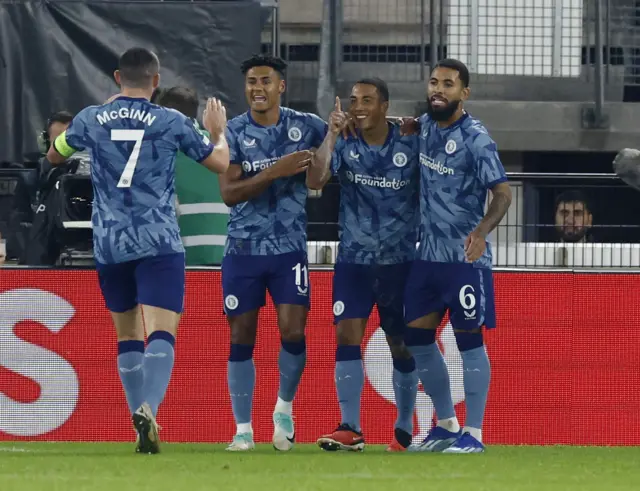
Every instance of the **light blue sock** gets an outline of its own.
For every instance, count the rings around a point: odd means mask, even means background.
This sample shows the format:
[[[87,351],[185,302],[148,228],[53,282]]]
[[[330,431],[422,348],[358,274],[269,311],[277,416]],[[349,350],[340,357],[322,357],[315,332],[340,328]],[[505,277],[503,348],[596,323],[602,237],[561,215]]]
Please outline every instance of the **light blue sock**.
[[[117,362],[120,379],[124,389],[129,409],[132,415],[144,402],[143,390],[144,378],[143,366],[144,360],[144,341],[129,340],[118,342],[118,357]]]
[[[461,352],[463,367],[463,377],[466,407],[466,414],[465,427],[469,427],[482,429],[486,404],[488,396],[491,374],[490,363],[484,346],[470,350]]]
[[[446,419],[455,417],[456,415],[451,394],[449,374],[443,357],[436,343],[432,343],[427,345],[409,346],[410,350],[414,356],[417,370],[417,374],[423,386],[425,392],[431,399],[435,409],[438,420]]]
[[[348,425],[357,431],[361,431],[360,424],[360,413],[361,397],[364,385],[364,371],[362,363],[360,346],[342,345],[337,347],[336,355],[335,378],[337,392],[341,414],[341,423]]]
[[[304,339],[297,342],[290,342],[282,341],[282,347],[280,351],[278,364],[279,366],[280,380],[278,397],[284,401],[289,402],[293,401],[306,363],[306,344]]]
[[[400,429],[411,435],[413,434],[413,418],[417,393],[418,383],[417,373],[415,369],[415,361],[413,357],[409,359],[393,359],[394,368],[393,373],[393,387],[397,410],[397,417],[395,427]]]
[[[144,372],[144,387],[143,391],[145,400],[149,405],[154,415],[157,415],[158,408],[164,399],[171,377],[174,361],[174,350],[175,338],[169,333],[165,331],[155,331],[149,337],[146,351],[145,351],[143,368]]]
[[[253,354],[254,345],[250,345],[232,344],[228,364],[228,385],[234,418],[237,425],[251,423],[252,401],[255,384],[255,368],[252,356]]]

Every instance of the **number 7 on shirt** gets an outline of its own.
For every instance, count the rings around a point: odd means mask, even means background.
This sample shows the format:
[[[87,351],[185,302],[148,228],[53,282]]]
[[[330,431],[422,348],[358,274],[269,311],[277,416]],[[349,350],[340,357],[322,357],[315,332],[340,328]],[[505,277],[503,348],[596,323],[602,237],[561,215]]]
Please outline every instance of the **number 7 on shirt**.
[[[135,143],[134,147],[124,168],[117,186],[119,188],[126,188],[130,187],[135,169],[137,165],[145,130],[119,129],[113,129],[111,132],[111,141],[134,141]]]

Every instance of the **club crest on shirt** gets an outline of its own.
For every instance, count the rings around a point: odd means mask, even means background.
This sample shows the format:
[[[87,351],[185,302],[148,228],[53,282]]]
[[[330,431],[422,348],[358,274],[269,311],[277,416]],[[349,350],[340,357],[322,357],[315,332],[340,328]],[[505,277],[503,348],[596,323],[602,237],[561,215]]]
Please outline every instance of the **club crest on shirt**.
[[[452,140],[448,140],[445,147],[445,152],[450,155],[451,154],[452,154],[456,151],[457,147],[455,140],[450,139]]]
[[[248,161],[243,161],[242,165],[243,169],[246,173],[250,173],[252,169],[252,166],[250,162]]]
[[[296,127],[291,127],[288,132],[288,136],[291,141],[296,142],[300,141],[302,137],[302,133],[300,129]]]
[[[403,167],[407,164],[408,160],[407,156],[404,152],[399,152],[393,155],[393,162],[395,166],[399,167]]]

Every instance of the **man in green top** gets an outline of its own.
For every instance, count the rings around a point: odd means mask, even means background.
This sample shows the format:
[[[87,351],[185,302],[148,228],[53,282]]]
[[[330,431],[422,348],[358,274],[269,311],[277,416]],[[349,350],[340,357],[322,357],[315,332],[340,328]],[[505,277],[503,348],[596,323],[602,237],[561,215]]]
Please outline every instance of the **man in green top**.
[[[220,193],[217,174],[211,172],[179,151],[176,157],[176,188],[180,231],[186,252],[186,264],[191,266],[200,265],[221,265],[227,232],[227,223],[229,215],[228,207],[223,203]],[[196,119],[199,105],[197,93],[192,89],[180,86],[161,91],[157,98],[157,104],[176,110],[193,120],[196,130],[209,137],[208,132],[200,126]]]

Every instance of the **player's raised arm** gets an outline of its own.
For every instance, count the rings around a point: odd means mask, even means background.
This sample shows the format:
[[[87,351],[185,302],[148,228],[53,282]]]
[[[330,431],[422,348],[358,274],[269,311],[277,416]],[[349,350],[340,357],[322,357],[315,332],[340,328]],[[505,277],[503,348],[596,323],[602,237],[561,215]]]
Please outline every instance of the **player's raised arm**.
[[[331,163],[333,152],[337,139],[341,132],[346,129],[349,121],[347,115],[342,111],[340,99],[336,96],[336,101],[334,109],[331,114],[329,120],[329,130],[321,146],[316,152],[307,172],[306,183],[308,188],[316,190],[321,189],[329,180],[331,176]]]
[[[225,131],[227,123],[226,110],[223,104],[218,99],[210,98],[207,102],[203,117],[203,122],[205,127],[209,132],[215,144],[214,150],[201,163],[210,170],[217,173],[223,173],[228,170],[230,161],[230,150],[225,135]]]
[[[58,136],[50,146],[47,153],[47,160],[54,166],[62,164],[75,153],[81,151],[85,150],[86,146],[85,137],[85,131],[86,125],[85,118],[88,108],[75,115],[67,129]]]

